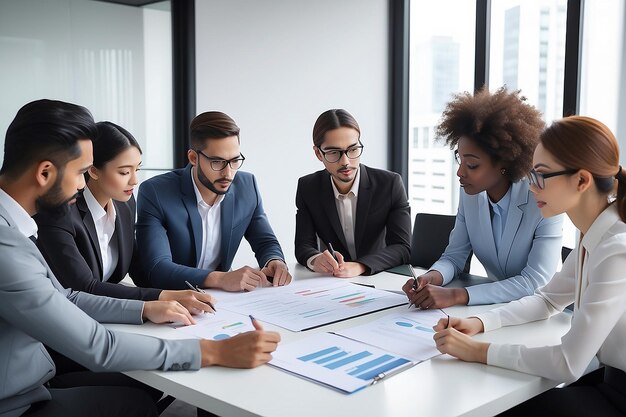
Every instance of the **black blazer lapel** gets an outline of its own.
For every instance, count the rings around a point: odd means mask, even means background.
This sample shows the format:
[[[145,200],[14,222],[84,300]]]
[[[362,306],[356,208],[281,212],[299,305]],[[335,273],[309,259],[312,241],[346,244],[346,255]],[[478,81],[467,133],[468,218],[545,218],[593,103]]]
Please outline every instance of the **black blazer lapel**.
[[[116,239],[118,247],[118,260],[116,268],[110,279],[113,282],[118,282],[123,279],[125,274],[129,270],[134,248],[134,213],[133,204],[117,201],[113,201],[116,211],[115,231],[112,239]]]
[[[357,201],[357,206],[355,224],[355,248],[357,257],[359,257],[361,243],[367,231],[368,217],[373,196],[371,188],[371,182],[365,165],[361,164],[359,169],[361,170]]]
[[[95,253],[98,261],[99,269],[99,277],[101,281],[103,277],[103,266],[102,257],[98,240],[97,233],[95,227],[95,223],[82,193],[77,199],[76,204],[81,216],[82,220],[91,242],[93,252]]]

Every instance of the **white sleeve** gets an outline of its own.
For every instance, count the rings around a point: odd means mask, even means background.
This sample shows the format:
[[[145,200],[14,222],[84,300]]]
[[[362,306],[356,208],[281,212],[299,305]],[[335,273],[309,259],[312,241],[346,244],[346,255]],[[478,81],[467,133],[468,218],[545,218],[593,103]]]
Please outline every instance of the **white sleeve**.
[[[610,335],[612,331],[623,332],[616,324],[626,312],[626,259],[624,252],[625,241],[619,236],[615,236],[600,243],[595,249],[595,253],[586,260],[589,281],[581,297],[580,304],[573,318],[570,330],[562,337],[560,345],[531,348],[519,345],[493,344],[489,347],[487,360],[489,364],[533,374],[559,381],[570,382],[579,378]],[[557,293],[557,301],[561,295],[556,292],[566,284],[560,280],[543,288],[542,295],[548,306],[550,297],[554,300],[554,293],[546,292],[546,288]],[[500,314],[502,325],[511,318]]]

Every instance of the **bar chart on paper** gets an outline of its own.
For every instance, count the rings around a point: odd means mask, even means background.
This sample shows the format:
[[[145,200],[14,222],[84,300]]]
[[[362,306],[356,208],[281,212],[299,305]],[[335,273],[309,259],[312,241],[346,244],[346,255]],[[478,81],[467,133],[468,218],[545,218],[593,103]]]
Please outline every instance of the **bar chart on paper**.
[[[269,364],[341,390],[350,393],[372,384],[376,380],[413,365],[411,360],[368,345],[332,334],[320,333],[293,343],[281,345],[273,355],[273,359]]]
[[[414,310],[401,314],[390,314],[379,319],[365,324],[335,332],[340,335],[398,353],[417,361],[423,361],[440,354],[433,339],[434,333],[433,327],[439,319],[448,317],[439,310]]]
[[[224,310],[220,310],[214,314],[205,314],[195,318],[197,323],[194,325],[177,327],[177,331],[182,332],[194,337],[215,340],[224,340],[243,332],[254,330],[249,317]]]
[[[299,331],[396,306],[406,303],[406,297],[401,295],[367,287],[359,286],[343,280],[322,278],[314,280],[298,281],[288,286],[275,288],[264,288],[248,293],[239,294],[235,297],[231,296],[221,299],[220,306],[225,309],[243,314],[252,314],[258,319],[294,331]]]

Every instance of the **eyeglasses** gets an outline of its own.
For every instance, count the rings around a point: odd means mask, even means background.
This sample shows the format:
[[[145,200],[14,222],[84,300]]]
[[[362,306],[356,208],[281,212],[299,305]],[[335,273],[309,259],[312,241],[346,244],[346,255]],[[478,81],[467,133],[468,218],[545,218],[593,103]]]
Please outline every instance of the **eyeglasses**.
[[[232,170],[238,170],[242,166],[245,159],[244,155],[240,153],[239,157],[228,160],[220,159],[222,158],[210,157],[205,154],[200,150],[194,150],[197,154],[201,155],[206,158],[210,161],[210,166],[213,171],[221,171],[225,169],[228,164]]]
[[[565,175],[571,175],[578,172],[578,169],[568,169],[560,171],[550,173],[546,173],[538,172],[533,169],[529,172],[528,177],[531,185],[534,185],[540,189],[544,189],[545,185],[545,179],[558,176]]]
[[[317,147],[320,152],[323,156],[326,161],[330,163],[334,163],[340,160],[344,154],[350,159],[355,159],[361,156],[364,147],[361,143],[359,145],[351,147],[345,150],[336,150],[334,149],[325,151],[318,147]]]

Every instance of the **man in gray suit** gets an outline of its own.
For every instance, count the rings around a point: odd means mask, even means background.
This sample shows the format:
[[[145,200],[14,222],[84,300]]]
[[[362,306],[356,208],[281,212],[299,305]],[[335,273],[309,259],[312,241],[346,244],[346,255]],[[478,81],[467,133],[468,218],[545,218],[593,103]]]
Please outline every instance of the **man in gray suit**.
[[[44,348],[44,344],[93,371],[120,371],[136,369],[186,370],[211,365],[238,367],[253,367],[269,361],[280,339],[277,333],[263,331],[256,322],[257,330],[222,341],[198,340],[164,340],[133,334],[110,331],[97,322],[140,323],[145,319],[155,322],[179,321],[194,322],[188,310],[176,301],[148,301],[114,299],[64,289],[56,279],[32,240],[36,236],[37,226],[31,217],[40,209],[62,209],[72,202],[84,185],[83,173],[92,165],[91,137],[95,134],[95,124],[88,110],[72,104],[40,99],[22,107],[7,130],[3,165],[0,171],[0,315],[0,417],[27,415],[38,416],[156,416],[155,404],[144,391],[128,387],[110,386],[79,386],[66,389],[54,389],[55,366]]]

